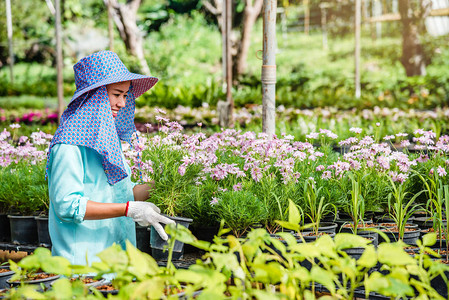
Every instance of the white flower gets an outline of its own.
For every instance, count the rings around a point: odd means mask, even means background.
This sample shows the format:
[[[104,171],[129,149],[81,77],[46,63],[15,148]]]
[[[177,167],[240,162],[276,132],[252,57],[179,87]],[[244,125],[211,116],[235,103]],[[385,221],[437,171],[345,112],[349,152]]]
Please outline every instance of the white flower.
[[[362,132],[362,128],[353,127],[348,130],[357,134],[360,134]]]

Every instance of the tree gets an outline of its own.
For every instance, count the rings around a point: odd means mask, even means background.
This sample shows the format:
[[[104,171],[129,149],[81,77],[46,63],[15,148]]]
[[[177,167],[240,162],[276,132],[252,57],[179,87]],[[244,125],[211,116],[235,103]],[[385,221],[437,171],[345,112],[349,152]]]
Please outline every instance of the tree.
[[[402,29],[402,53],[401,62],[405,69],[407,76],[425,75],[426,73],[425,57],[421,40],[420,41],[420,36],[424,28],[424,20],[430,13],[432,1],[430,0],[399,0],[399,12],[401,17]]]
[[[232,36],[233,60],[233,78],[237,79],[240,75],[244,74],[247,64],[248,53],[251,41],[251,33],[257,19],[261,12],[263,4],[263,0],[244,0],[245,4],[243,12],[242,23],[240,29],[240,33],[238,37]],[[223,10],[223,0],[214,0],[214,5],[207,0],[202,3],[206,9],[217,18],[217,22],[220,30],[223,34],[223,22],[222,18]]]
[[[142,34],[137,26],[137,13],[142,1],[140,0],[127,0],[126,4],[120,3],[116,0],[103,0],[107,7],[109,1],[113,9],[113,18],[121,38],[124,42],[128,52],[139,60],[140,67],[142,72],[148,75],[150,74],[150,70],[145,58],[143,48],[143,38]]]

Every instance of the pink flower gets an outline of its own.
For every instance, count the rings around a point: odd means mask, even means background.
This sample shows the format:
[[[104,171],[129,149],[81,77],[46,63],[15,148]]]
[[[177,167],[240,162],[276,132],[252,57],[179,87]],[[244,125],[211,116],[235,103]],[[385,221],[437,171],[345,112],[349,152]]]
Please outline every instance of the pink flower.
[[[156,113],[160,114],[164,114],[165,116],[166,112],[164,110],[157,108],[155,108]]]
[[[178,169],[178,173],[182,176],[184,176],[186,171],[186,167],[183,163]]]
[[[322,165],[320,165],[316,167],[316,171],[318,171],[319,172],[324,170],[326,168]]]
[[[211,206],[218,204],[219,199],[215,197],[212,197],[212,200],[210,201],[210,205],[213,205]]]
[[[445,169],[443,167],[439,166],[438,165],[437,171],[439,176],[443,177],[447,175],[447,173]]]
[[[239,183],[235,185],[233,185],[233,189],[234,191],[238,191],[242,190],[242,185],[243,184]]]
[[[355,132],[353,133],[360,134],[362,132],[362,128],[359,128],[353,127],[348,130],[351,132]]]
[[[332,173],[329,171],[324,171],[321,177],[321,178],[326,180],[331,178],[332,177]]]

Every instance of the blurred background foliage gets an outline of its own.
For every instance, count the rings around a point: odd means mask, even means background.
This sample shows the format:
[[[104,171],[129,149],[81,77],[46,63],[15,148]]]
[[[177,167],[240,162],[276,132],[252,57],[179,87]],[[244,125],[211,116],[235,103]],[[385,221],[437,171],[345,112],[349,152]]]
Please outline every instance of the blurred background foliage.
[[[400,61],[402,51],[401,22],[382,22],[382,37],[376,36],[376,29],[366,21],[362,26],[362,98],[354,98],[354,3],[350,1],[331,1],[333,5],[328,12],[328,50],[323,50],[322,38],[320,1],[310,0],[310,34],[304,34],[304,2],[299,0],[292,1],[284,0],[278,2],[278,6],[285,9],[284,24],[278,13],[277,54],[277,89],[276,104],[300,108],[334,106],[342,109],[369,108],[376,106],[427,109],[448,105],[449,97],[449,35],[434,37],[423,33],[422,40],[427,66],[425,76],[407,77]],[[202,0],[142,0],[138,13],[137,24],[144,36],[144,52],[152,74],[160,78],[160,82],[148,93],[139,98],[137,105],[173,108],[179,105],[199,107],[206,103],[212,106],[225,98],[222,82],[221,51],[221,37],[216,18],[205,9]],[[0,30],[0,98],[27,104],[34,101],[23,101],[28,96],[45,100],[36,102],[39,107],[53,107],[56,102],[56,88],[54,18],[44,1],[12,1],[14,58],[14,83],[10,82],[7,65],[8,51],[6,30]],[[107,39],[107,10],[103,1],[91,0],[63,0],[64,55],[65,59],[64,80],[64,94],[69,100],[75,89],[72,66],[81,57],[99,49],[92,48],[103,45],[98,37]],[[232,91],[236,106],[261,104],[261,81],[262,20],[260,16],[253,31],[246,72],[236,81]],[[116,29],[114,49],[131,71],[139,72],[138,60],[127,53]],[[244,0],[235,0],[234,5],[234,31],[239,29],[245,4]],[[0,5],[0,28],[6,28],[5,5]],[[92,32],[93,37],[86,36],[86,32]]]

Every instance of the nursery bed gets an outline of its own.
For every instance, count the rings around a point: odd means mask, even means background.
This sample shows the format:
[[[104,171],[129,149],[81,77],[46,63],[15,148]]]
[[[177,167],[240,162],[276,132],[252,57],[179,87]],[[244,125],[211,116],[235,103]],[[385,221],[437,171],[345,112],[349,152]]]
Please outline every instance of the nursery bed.
[[[35,249],[42,246],[34,245],[16,245],[18,244],[0,242],[0,250],[13,251],[20,251],[30,253],[34,252]],[[50,248],[50,246],[49,246],[45,248]]]

